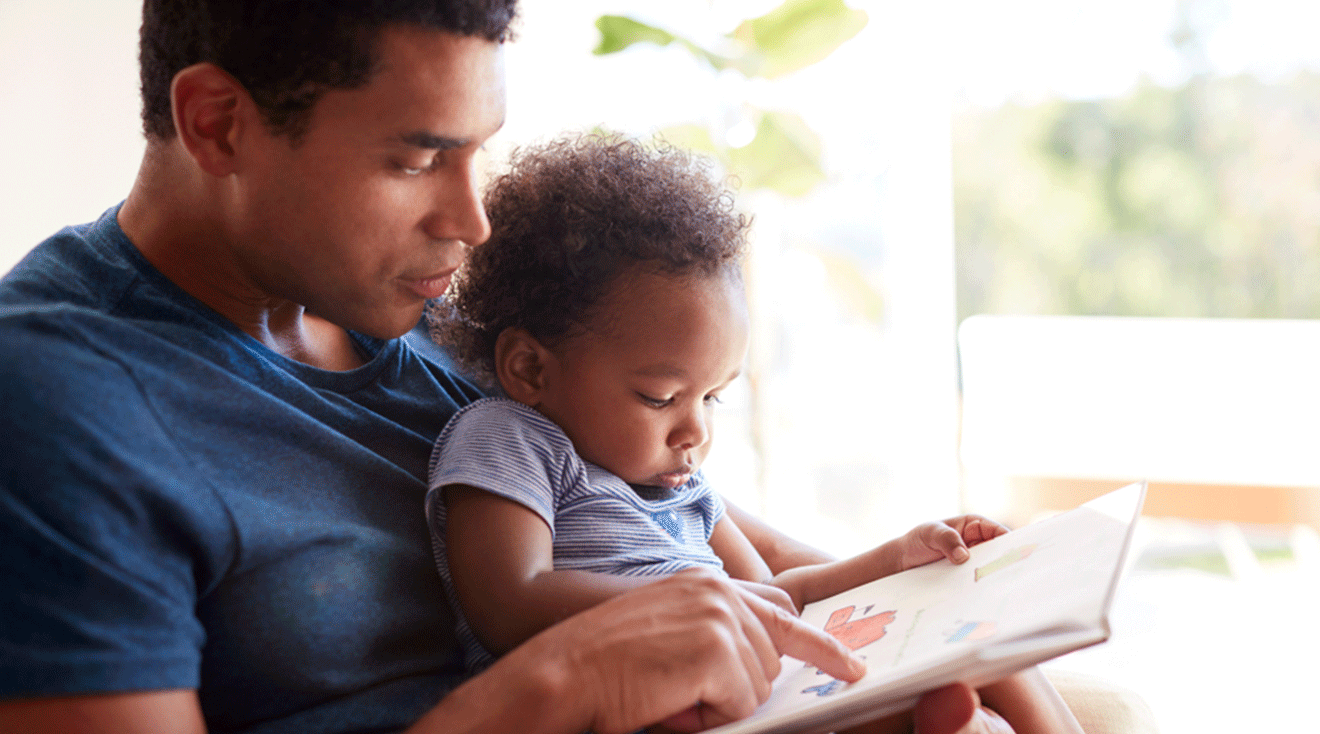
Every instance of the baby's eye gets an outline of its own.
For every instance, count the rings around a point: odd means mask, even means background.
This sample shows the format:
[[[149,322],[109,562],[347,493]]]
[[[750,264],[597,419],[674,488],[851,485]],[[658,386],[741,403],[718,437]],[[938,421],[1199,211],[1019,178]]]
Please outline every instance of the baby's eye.
[[[722,404],[722,400],[719,395],[713,394],[709,394],[704,397],[704,401],[707,405]]]
[[[667,406],[673,402],[673,398],[658,398],[652,397],[640,392],[636,392],[638,398],[645,404],[654,408],[662,408]]]

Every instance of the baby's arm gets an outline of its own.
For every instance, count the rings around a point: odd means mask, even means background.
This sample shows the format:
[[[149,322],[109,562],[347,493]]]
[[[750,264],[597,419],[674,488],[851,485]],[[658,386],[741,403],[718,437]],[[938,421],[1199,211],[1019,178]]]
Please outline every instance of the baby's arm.
[[[708,543],[713,551],[721,560],[725,571],[732,579],[768,585],[774,575],[756,549],[735,521],[726,514],[715,523]]]
[[[554,569],[551,531],[542,518],[525,506],[479,489],[463,485],[449,485],[443,489],[447,510],[445,539],[451,578],[469,624],[479,641],[496,656],[507,652],[549,626],[626,591],[657,580],[653,577],[632,577]]]
[[[771,582],[788,593],[799,610],[806,604],[834,595],[876,579],[944,558],[958,565],[969,558],[968,547],[1009,532],[1003,525],[978,515],[964,515],[941,522],[923,523],[902,536],[856,556],[847,559],[789,569],[775,576]]]

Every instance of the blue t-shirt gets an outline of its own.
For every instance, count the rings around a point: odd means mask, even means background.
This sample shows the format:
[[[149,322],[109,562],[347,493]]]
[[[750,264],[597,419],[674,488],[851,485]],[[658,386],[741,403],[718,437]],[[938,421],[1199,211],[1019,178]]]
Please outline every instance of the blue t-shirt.
[[[353,335],[366,364],[348,372],[325,371],[283,358],[174,285],[143,258],[116,223],[117,206],[92,224],[66,229],[40,245],[0,283],[0,698],[181,688],[197,688],[208,726],[215,732],[370,732],[397,730],[411,723],[453,686],[462,669],[441,584],[433,564],[423,506],[428,457],[436,437],[454,411],[481,395],[404,339],[384,341]]]

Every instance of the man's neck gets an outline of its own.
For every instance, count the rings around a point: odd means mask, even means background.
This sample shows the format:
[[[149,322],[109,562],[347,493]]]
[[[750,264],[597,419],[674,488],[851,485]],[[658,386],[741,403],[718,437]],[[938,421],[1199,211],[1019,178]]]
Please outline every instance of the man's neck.
[[[165,142],[150,142],[136,181],[118,216],[119,224],[132,243],[153,266],[182,289],[228,319],[254,339],[285,357],[326,370],[348,370],[364,363],[352,339],[343,328],[306,313],[302,305],[272,296],[246,275],[233,255],[230,232],[219,204],[224,195],[214,189],[224,184],[189,165],[176,141]]]

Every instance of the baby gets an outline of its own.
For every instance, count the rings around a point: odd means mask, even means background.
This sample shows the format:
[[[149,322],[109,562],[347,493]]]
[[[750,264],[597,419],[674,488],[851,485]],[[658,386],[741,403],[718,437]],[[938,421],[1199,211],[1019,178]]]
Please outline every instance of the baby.
[[[427,508],[437,562],[455,612],[468,666],[478,670],[539,631],[618,593],[696,565],[719,569],[774,601],[797,608],[870,580],[944,557],[962,563],[971,545],[1007,532],[1003,526],[973,515],[928,524],[853,559],[772,573],[699,470],[712,445],[714,411],[722,392],[738,377],[748,347],[748,320],[740,268],[747,222],[703,162],[673,148],[654,150],[614,136],[563,138],[516,154],[509,172],[494,181],[485,198],[494,231],[489,242],[474,251],[454,282],[446,312],[432,314],[436,338],[453,346],[461,363],[487,376],[507,397],[482,399],[459,412],[441,433],[432,457]]]
[[[1008,532],[995,522],[971,514],[926,524],[854,558],[772,572],[699,470],[711,447],[714,411],[722,392],[738,377],[748,346],[748,321],[740,266],[748,223],[702,161],[670,147],[654,150],[616,136],[563,138],[516,154],[509,172],[494,181],[484,200],[494,230],[488,243],[474,250],[453,284],[449,304],[433,314],[433,331],[471,371],[483,375],[506,396],[479,400],[458,412],[439,436],[431,460],[427,509],[436,557],[469,669],[476,671],[546,627],[622,592],[691,567],[720,569],[748,589],[791,610],[871,580],[943,558],[962,564],[970,546]],[[1002,715],[1018,734],[1082,731],[1062,700],[1036,668],[980,689],[981,700]]]

